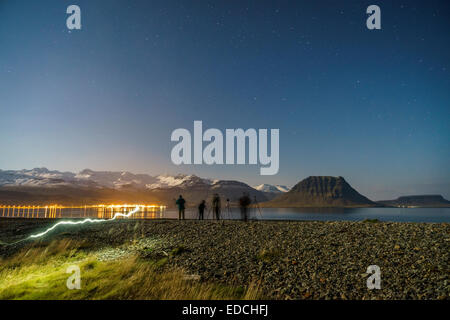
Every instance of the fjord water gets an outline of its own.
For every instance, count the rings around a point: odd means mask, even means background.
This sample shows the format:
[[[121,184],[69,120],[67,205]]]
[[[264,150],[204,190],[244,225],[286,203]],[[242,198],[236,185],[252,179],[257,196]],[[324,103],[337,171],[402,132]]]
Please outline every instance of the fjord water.
[[[367,219],[377,219],[381,221],[392,222],[433,222],[437,223],[444,222],[450,223],[450,208],[259,208],[249,208],[250,218],[269,220],[295,220],[318,221],[361,221]],[[230,211],[226,210],[222,210],[222,216],[226,219],[239,219],[239,208],[232,208]],[[175,210],[168,210],[163,213],[165,218],[177,218],[179,213]],[[191,219],[196,218],[197,214],[195,209],[186,210],[186,218]],[[213,215],[212,212],[205,212],[205,218],[211,219]]]
[[[248,211],[250,219],[269,220],[293,220],[316,221],[361,221],[367,219],[377,219],[381,221],[400,222],[433,222],[438,223],[443,222],[450,223],[450,208],[334,208],[263,208],[252,206]],[[48,214],[45,209],[41,207],[40,209],[29,210],[25,209],[7,210],[0,211],[0,217],[11,218],[89,218],[111,219],[117,211],[126,214],[130,209],[111,210],[102,211],[96,208],[83,209],[65,208],[55,210],[53,214]],[[175,209],[168,209],[158,208],[141,210],[132,215],[130,219],[178,219],[178,211]],[[222,207],[221,217],[224,219],[240,219],[240,212],[239,208],[233,207],[228,210]],[[187,208],[185,214],[186,219],[198,219],[197,208]],[[213,219],[213,213],[211,209],[207,209],[204,215],[205,219]]]
[[[381,221],[402,222],[450,222],[450,208],[319,208],[279,208],[275,209],[262,209],[264,219],[307,220],[334,221],[358,221],[368,219],[377,219]]]

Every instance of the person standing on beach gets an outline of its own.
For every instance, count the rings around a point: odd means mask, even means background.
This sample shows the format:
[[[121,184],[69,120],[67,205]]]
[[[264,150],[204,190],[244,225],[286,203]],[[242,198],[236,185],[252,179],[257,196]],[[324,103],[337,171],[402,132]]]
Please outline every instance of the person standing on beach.
[[[232,218],[231,213],[230,199],[228,197],[226,200],[226,213],[229,219],[231,219]]]
[[[247,221],[248,217],[248,207],[251,203],[251,200],[247,193],[244,192],[242,197],[239,199],[239,203],[241,212],[241,219],[245,222]]]
[[[216,219],[216,220],[220,220],[221,202],[219,195],[216,193],[213,198],[213,211],[215,215]]]
[[[185,218],[185,204],[186,202],[184,198],[180,195],[178,200],[176,202],[177,207],[178,205],[179,215],[179,220],[184,220]]]
[[[206,207],[206,203],[205,200],[201,200],[203,201],[201,202],[198,208],[199,212],[199,220],[204,220],[204,212]]]

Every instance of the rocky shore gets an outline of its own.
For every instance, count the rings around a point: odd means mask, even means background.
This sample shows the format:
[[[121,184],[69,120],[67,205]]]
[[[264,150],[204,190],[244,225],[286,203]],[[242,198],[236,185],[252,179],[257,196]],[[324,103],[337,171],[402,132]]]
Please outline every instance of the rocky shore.
[[[165,261],[164,268],[182,267],[187,275],[199,281],[210,281],[239,286],[258,285],[267,299],[448,299],[450,291],[449,280],[450,224],[416,223],[351,222],[255,221],[246,223],[233,221],[120,220],[99,224],[76,226],[62,226],[38,241],[41,246],[53,240],[68,238],[87,243],[86,250],[95,252],[99,260],[119,259],[129,255],[137,255],[144,259]],[[12,255],[33,241],[27,241],[8,246],[4,245],[27,237],[31,234],[43,231],[56,221],[36,219],[0,219],[0,257],[5,258]],[[381,270],[381,289],[368,290],[366,282],[369,275],[366,271],[369,265],[378,265]]]

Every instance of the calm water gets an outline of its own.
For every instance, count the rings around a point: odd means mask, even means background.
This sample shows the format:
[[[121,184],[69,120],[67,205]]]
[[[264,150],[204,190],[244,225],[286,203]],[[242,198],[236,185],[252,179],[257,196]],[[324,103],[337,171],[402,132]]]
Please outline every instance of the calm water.
[[[366,219],[377,219],[381,221],[402,222],[450,222],[450,208],[354,208],[350,209],[342,208],[261,208],[260,210],[253,208],[249,210],[251,217],[259,219],[276,220],[304,220],[327,221],[358,221]],[[223,209],[222,214],[225,218],[230,218],[235,219],[239,218],[239,212],[237,208],[234,208],[229,212]],[[178,214],[176,210],[166,210],[163,215],[167,218],[177,218]],[[186,218],[197,218],[195,210],[186,210]],[[211,218],[213,213],[209,212],[209,216],[206,212],[205,217]]]
[[[450,222],[450,208],[354,208],[350,209],[340,208],[258,208],[253,207],[249,209],[249,216],[254,219],[277,220],[305,220],[328,221],[360,221],[366,219],[377,219],[382,221],[405,222]],[[41,208],[17,208],[13,209],[4,207],[0,212],[0,217],[23,218],[99,218],[108,219],[112,218],[115,213],[119,212],[126,214],[131,208],[110,209],[106,208],[65,208],[53,210]],[[174,209],[159,208],[152,208],[142,209],[129,218],[140,219],[174,219],[178,218],[178,212]],[[227,219],[240,219],[240,212],[238,208],[232,208],[229,210],[222,208],[222,218]],[[186,209],[186,219],[196,219],[198,215],[196,209]],[[212,219],[213,213],[209,210],[205,212],[205,219]]]

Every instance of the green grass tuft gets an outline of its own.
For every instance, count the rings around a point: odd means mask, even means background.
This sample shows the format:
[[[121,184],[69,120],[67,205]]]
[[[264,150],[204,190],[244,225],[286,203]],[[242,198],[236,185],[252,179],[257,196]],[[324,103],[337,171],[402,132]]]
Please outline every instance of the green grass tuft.
[[[167,270],[168,257],[153,261],[144,260],[134,256],[119,260],[111,261],[98,261],[93,253],[89,253],[84,250],[86,246],[66,240],[61,240],[45,245],[39,244],[27,248],[10,258],[2,260],[0,267],[0,299],[131,299],[257,299],[261,297],[259,287],[253,284],[245,288],[187,279],[186,274],[182,269],[174,268]],[[81,290],[69,290],[66,285],[67,280],[71,275],[65,271],[72,265],[79,265],[81,273]],[[173,249],[172,254],[181,254],[185,248],[179,248]]]

